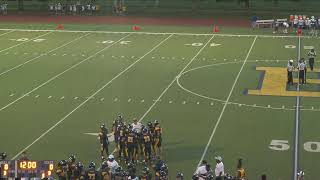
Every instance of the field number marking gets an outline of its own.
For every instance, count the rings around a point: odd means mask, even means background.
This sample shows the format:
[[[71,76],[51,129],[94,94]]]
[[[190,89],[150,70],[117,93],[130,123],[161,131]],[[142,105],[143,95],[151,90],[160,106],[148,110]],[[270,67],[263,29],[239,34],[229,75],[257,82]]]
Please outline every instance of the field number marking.
[[[11,40],[19,42],[25,42],[31,40],[28,38],[20,38],[18,39],[9,39]],[[42,42],[46,40],[47,39],[34,39],[31,41],[36,42]]]
[[[199,47],[204,45],[204,43],[198,42],[197,43],[187,44],[184,45],[190,46]],[[211,42],[210,47],[220,46],[222,44],[212,43]]]
[[[270,149],[278,151],[286,151],[290,149],[289,141],[287,140],[272,140],[269,146]],[[304,146],[304,150],[308,152],[320,152],[320,142],[315,142],[311,141],[309,142],[305,142],[303,146]]]
[[[96,42],[98,43],[107,44],[111,44],[115,42],[116,41],[110,40],[104,40],[106,41]],[[126,45],[130,44],[132,42],[130,41],[120,41],[119,44]]]
[[[285,48],[288,49],[295,49],[296,47],[296,45],[285,45]],[[314,49],[314,46],[304,46],[305,51],[306,50],[309,50]]]

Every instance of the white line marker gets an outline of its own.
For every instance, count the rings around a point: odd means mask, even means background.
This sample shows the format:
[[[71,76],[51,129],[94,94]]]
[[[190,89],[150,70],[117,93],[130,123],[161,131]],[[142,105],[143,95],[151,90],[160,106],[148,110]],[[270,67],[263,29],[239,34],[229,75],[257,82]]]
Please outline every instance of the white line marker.
[[[101,34],[101,33],[110,34],[129,34],[148,35],[173,35],[192,36],[210,36],[213,34],[211,33],[202,33],[198,34],[192,33],[186,33],[170,32],[164,33],[166,32],[134,32],[130,31],[126,32],[122,31],[123,32],[111,31],[81,31],[61,30],[49,30],[51,29],[43,30],[23,29],[0,29],[0,30],[7,31],[13,31],[32,32],[56,32],[75,33],[88,33],[88,32],[92,33],[96,33]],[[277,35],[261,35],[245,34],[241,35],[235,34],[215,34],[215,36],[228,37],[253,37],[272,38],[296,38],[296,36],[292,35],[281,35],[283,36]],[[302,36],[302,38],[311,38],[307,36],[306,36]]]
[[[48,96],[48,99],[52,98],[52,96]]]
[[[28,145],[20,151],[14,156],[13,156],[12,160],[16,159],[20,154],[28,149],[34,144],[44,137],[44,136],[50,132],[56,127],[60,124],[67,118],[90,100],[86,99],[80,104],[70,112],[62,118],[56,123],[48,129],[37,138],[30,144]],[[172,34],[166,38],[159,43],[155,46],[149,51],[140,58],[130,65],[125,69],[118,74],[107,83],[91,95],[93,97],[95,96],[106,87],[119,77],[126,72],[137,63],[142,59],[148,55],[161,45],[166,41],[173,36]],[[125,37],[127,37],[126,35]],[[122,40],[121,38],[120,40]]]
[[[10,94],[10,97],[14,96],[14,94]]]
[[[169,101],[169,104],[172,104],[173,101]]]
[[[28,92],[27,94],[29,94],[37,90],[54,80],[70,70],[71,70],[81,64],[94,57],[100,53],[111,47],[116,44],[116,43],[129,36],[130,34],[128,35],[123,37],[116,42],[105,47],[94,54],[79,62],[66,69],[62,72],[51,78],[45,82]],[[11,102],[5,106],[1,108],[0,107],[0,111],[1,111],[5,109],[22,99],[27,95],[24,95],[20,97]]]
[[[38,98],[39,96],[40,95],[36,95],[35,98]]]
[[[101,98],[100,101],[104,101],[104,98]]]
[[[115,97],[114,102],[117,102],[118,100],[118,98],[116,98]]]
[[[183,101],[182,104],[186,104],[186,101]]]
[[[198,105],[201,103],[199,102],[195,103]]]
[[[206,154],[214,136],[217,129],[220,123],[226,108],[228,104],[235,87],[237,83],[241,73],[244,68],[245,65],[247,61],[255,43],[258,36],[255,36],[254,40],[253,41],[245,59],[240,69],[232,86],[228,96],[225,102],[226,102],[223,107],[219,117],[214,127],[207,144],[202,155],[198,164],[197,167],[199,167]]]
[[[144,103],[145,102],[144,98],[142,101],[141,99],[141,103]]]
[[[44,55],[40,55],[24,62],[23,63],[16,66],[5,71],[0,73],[0,77],[1,76],[8,73],[9,72],[23,66],[28,63],[33,61],[43,56]],[[47,54],[57,50],[63,47],[64,47],[69,44],[82,38],[90,34],[86,34],[86,35],[80,37],[66,43],[62,45],[47,52]],[[1,108],[0,110],[1,112]]]
[[[74,97],[74,100],[76,100],[80,97]]]
[[[66,56],[68,54],[64,54],[61,56]]]
[[[128,99],[128,102],[131,102],[131,99]]]
[[[266,107],[271,108],[271,105],[269,105]]]
[[[52,33],[53,32],[49,32],[47,33],[46,33],[42,35],[36,37],[28,40],[26,41],[24,41],[15,45],[12,46],[4,49],[2,50],[0,50],[0,52],[2,52],[13,48],[18,46],[29,42],[36,39],[47,35]]]
[[[188,63],[174,78],[171,82],[162,92],[157,99],[158,100],[162,98],[162,97],[174,83],[178,78],[189,66],[197,57],[210,42],[213,39],[214,35],[212,35],[212,37],[208,40],[206,44],[200,48],[200,49],[196,54]],[[153,108],[157,103],[159,101],[155,101],[142,116],[139,120],[139,122],[143,120],[145,117]]]
[[[285,107],[286,106],[282,105],[282,109],[285,109]]]
[[[59,99],[63,100],[65,97],[66,96],[63,96]]]

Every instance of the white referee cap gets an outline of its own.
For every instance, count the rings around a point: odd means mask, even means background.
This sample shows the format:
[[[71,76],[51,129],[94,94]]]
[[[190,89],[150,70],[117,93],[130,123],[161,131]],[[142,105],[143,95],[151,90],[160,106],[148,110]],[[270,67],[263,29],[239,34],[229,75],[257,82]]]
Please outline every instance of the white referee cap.
[[[291,59],[288,61],[291,63],[293,63],[293,60]]]

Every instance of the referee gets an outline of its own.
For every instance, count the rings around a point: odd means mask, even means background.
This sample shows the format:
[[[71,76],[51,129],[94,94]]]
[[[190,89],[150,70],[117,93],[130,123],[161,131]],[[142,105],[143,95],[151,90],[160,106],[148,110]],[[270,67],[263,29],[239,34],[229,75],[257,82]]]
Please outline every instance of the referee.
[[[309,60],[309,64],[311,71],[313,71],[314,65],[316,55],[316,51],[315,53],[314,49],[311,49],[308,53]]]
[[[293,72],[294,68],[293,64],[293,60],[289,60],[287,67],[287,75],[288,79],[287,84],[289,85],[293,85]]]
[[[299,84],[305,84],[306,82],[306,66],[305,62],[303,58],[302,57],[299,61],[297,69],[298,69],[299,73]]]

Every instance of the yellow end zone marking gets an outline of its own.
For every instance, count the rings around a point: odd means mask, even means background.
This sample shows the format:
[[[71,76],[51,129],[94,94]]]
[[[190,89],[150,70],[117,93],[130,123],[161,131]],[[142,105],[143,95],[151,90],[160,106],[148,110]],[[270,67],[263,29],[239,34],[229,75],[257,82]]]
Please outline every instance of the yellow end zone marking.
[[[250,95],[271,96],[279,96],[294,97],[298,96],[307,97],[320,97],[320,92],[304,91],[288,91],[287,88],[287,69],[282,67],[257,67],[256,70],[262,71],[266,72],[265,73],[261,89],[259,90],[248,90],[248,94]],[[307,79],[307,83],[316,84],[320,84],[320,79]],[[320,69],[314,69],[313,73],[320,73]],[[294,82],[297,83],[299,79],[294,79]]]

